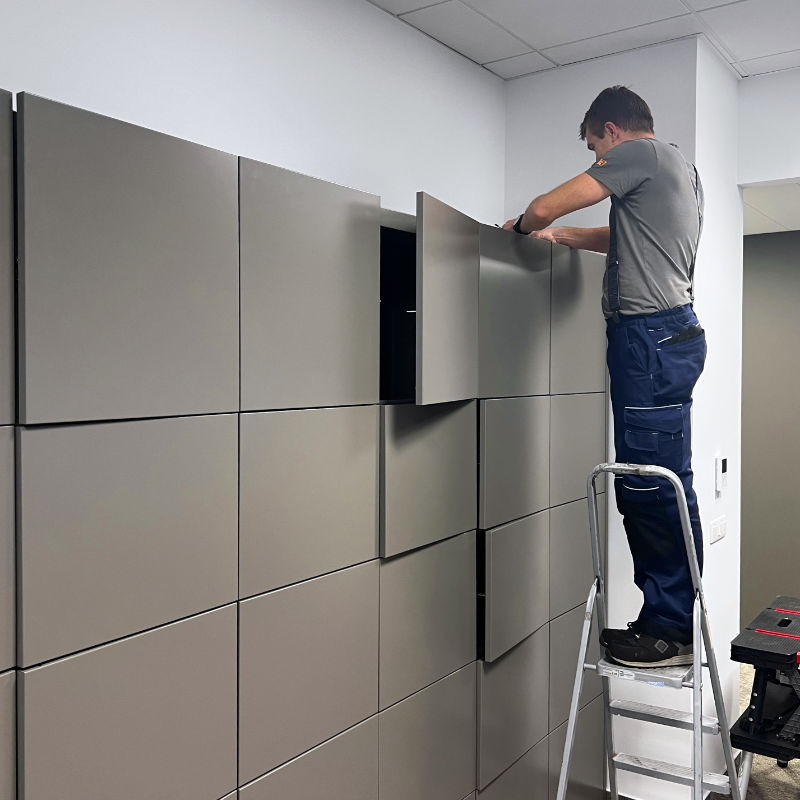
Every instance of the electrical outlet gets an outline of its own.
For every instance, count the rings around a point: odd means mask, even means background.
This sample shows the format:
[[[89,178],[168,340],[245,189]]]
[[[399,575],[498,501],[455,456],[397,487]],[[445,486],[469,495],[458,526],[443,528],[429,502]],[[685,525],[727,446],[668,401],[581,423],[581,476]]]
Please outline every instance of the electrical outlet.
[[[718,542],[726,536],[727,532],[727,517],[724,515],[711,522],[709,536],[709,543],[712,544]]]

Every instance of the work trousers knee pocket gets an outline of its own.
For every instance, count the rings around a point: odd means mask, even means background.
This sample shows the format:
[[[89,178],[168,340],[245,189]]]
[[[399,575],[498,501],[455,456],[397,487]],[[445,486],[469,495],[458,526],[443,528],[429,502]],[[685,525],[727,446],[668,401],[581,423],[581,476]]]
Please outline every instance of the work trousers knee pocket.
[[[617,458],[631,463],[662,466],[678,474],[690,460],[688,435],[690,407],[682,404],[654,407],[624,407],[624,454],[617,454]],[[624,475],[614,480],[618,502],[629,504],[674,502],[675,492],[670,482],[662,478],[650,476]]]

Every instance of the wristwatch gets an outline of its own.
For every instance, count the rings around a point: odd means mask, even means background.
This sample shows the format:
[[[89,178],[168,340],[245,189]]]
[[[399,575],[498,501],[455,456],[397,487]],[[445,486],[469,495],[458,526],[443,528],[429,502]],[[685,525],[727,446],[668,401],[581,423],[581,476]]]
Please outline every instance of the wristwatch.
[[[524,213],[522,213],[514,224],[512,229],[519,234],[524,235],[529,235],[521,229],[521,223],[524,216]]]

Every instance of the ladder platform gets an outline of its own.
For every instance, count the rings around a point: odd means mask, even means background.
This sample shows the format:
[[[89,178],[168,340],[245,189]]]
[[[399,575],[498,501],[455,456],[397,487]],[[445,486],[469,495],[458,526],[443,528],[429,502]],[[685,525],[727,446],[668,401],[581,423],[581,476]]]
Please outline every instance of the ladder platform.
[[[652,777],[686,786],[694,786],[694,775],[691,767],[684,767],[657,760],[628,755],[620,753],[613,757],[613,762],[618,769],[625,771]],[[703,790],[723,795],[731,795],[730,783],[727,776],[715,773],[703,772]]]
[[[692,713],[632,701],[620,700],[615,700],[610,703],[610,712],[617,716],[641,720],[652,723],[687,730],[693,730],[693,717]],[[714,718],[703,715],[702,724],[703,732],[714,735],[719,735],[719,722]]]
[[[692,676],[693,669],[692,665],[658,668],[637,668],[620,665],[605,659],[600,659],[596,665],[596,670],[599,677],[616,678],[625,680],[643,682],[653,685],[679,689],[685,687],[693,685]]]

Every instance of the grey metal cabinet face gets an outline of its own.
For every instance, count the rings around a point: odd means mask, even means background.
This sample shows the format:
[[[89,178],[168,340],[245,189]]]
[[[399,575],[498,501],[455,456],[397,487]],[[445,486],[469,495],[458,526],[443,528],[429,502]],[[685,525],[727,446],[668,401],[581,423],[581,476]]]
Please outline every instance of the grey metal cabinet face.
[[[484,789],[478,793],[478,800],[548,800],[548,739],[544,738],[501,775]]]
[[[19,336],[19,413],[22,424],[230,412],[238,409],[238,193],[236,157],[132,125],[29,95],[19,96],[18,140],[20,196]]]
[[[604,719],[602,700],[598,698],[579,712],[576,734],[575,746],[571,763],[568,796],[571,800],[603,800],[605,796]],[[549,744],[550,800],[556,800],[564,748],[566,740],[566,723],[548,737]]]
[[[550,666],[549,727],[551,731],[567,720],[572,695],[585,608],[585,603],[550,622]],[[602,691],[601,681],[594,673],[586,672],[580,703],[585,705]],[[600,656],[596,618],[593,623],[589,644],[588,661],[596,663]]]
[[[236,787],[236,662],[237,630],[235,605],[226,607],[20,673],[21,687],[21,719],[20,800],[51,800],[57,797],[110,798],[117,800],[216,800]]]
[[[607,460],[606,433],[607,400],[605,394],[562,395],[551,397],[550,480],[550,506],[560,505],[586,496],[586,480],[595,465]],[[598,489],[602,489],[603,481],[597,480]]]
[[[475,660],[476,645],[476,537],[473,531],[380,564],[380,707],[385,708]]]
[[[376,558],[378,547],[378,458],[379,409],[376,405],[329,409],[243,414],[241,419],[240,597],[246,597]]]
[[[480,528],[488,529],[547,508],[550,478],[548,453],[549,449],[550,397],[524,397],[481,401],[480,510]]]
[[[15,418],[15,382],[14,339],[15,333],[14,312],[14,230],[13,141],[13,124],[12,97],[9,92],[0,89],[0,425],[14,424]]]
[[[486,569],[485,660],[492,662],[543,625],[549,620],[549,535],[548,512],[546,511],[488,531],[485,538],[485,561]]]
[[[378,403],[379,388],[379,197],[247,159],[240,159],[241,269],[241,398],[243,411]],[[313,232],[309,231],[309,209],[324,209],[324,213],[314,214]]]
[[[212,416],[19,429],[19,462],[20,664],[28,666],[237,600],[237,419],[235,415]]]
[[[311,800],[315,798],[345,798],[349,800],[375,800],[378,796],[378,718],[375,716],[317,747],[241,789],[240,800]]]
[[[550,618],[558,617],[586,601],[594,576],[591,553],[587,501],[583,499],[550,509]],[[601,552],[605,554],[606,508],[606,494],[600,494],[597,499],[601,538]]]
[[[15,596],[16,592],[15,575],[15,448],[13,427],[0,427],[0,671],[11,668],[16,665],[15,640]]]
[[[482,790],[546,735],[548,726],[548,711],[546,701],[548,690],[549,628],[544,626],[494,663],[479,662],[478,689],[478,788]]]
[[[382,451],[381,456],[381,528],[380,553],[382,557],[389,557],[475,528],[477,492],[477,407],[474,403],[439,405],[430,408],[411,405],[382,406],[381,412]]]
[[[378,659],[379,569],[375,561],[261,596],[240,603],[239,692],[240,732],[240,782],[251,781],[378,711]]]
[[[479,322],[479,224],[475,221],[421,191],[417,196],[416,403],[422,405],[471,399],[478,397]]]
[[[13,670],[0,675],[0,800],[15,800],[16,794],[16,674]]]
[[[476,684],[475,663],[471,664],[384,711],[380,715],[379,797],[383,800],[460,800],[475,787]]]
[[[493,226],[480,225],[479,396],[483,398],[548,394],[550,381],[550,243],[525,237]]]
[[[553,246],[552,278],[551,394],[604,392],[606,385],[605,343],[605,324],[601,309],[602,283],[606,257],[599,254],[573,249],[557,244]]]

